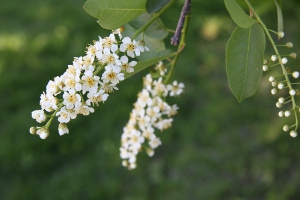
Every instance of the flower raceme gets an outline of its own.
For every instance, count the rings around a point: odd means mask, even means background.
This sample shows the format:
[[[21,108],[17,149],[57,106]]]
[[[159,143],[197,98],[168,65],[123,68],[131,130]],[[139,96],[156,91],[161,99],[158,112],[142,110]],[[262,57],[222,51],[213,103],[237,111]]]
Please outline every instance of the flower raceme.
[[[69,134],[67,124],[71,119],[75,119],[79,114],[88,115],[94,112],[94,106],[98,106],[100,102],[105,102],[111,92],[118,89],[117,84],[124,79],[124,74],[134,72],[134,66],[138,63],[133,59],[143,52],[150,50],[144,45],[127,37],[122,38],[120,31],[115,31],[107,37],[103,38],[99,37],[99,41],[94,41],[94,44],[87,46],[86,56],[75,57],[73,62],[61,76],[58,76],[48,82],[46,88],[46,92],[43,92],[40,97],[40,103],[41,109],[32,112],[32,118],[41,123],[48,121],[43,127],[30,127],[30,133],[39,135],[41,139],[47,138],[49,134],[49,127],[54,117],[57,117],[59,124],[58,130],[60,135]],[[98,75],[100,71],[103,75]],[[119,41],[115,36],[118,35]]]
[[[282,57],[279,53],[278,55],[272,55],[269,61],[276,62],[268,66],[269,62],[266,58],[263,67],[263,71],[267,71],[271,68],[277,66],[281,66],[282,74],[276,77],[272,76],[269,77],[269,81],[273,87],[271,90],[271,94],[274,95],[279,94],[287,96],[285,97],[281,96],[276,103],[276,107],[281,109],[285,109],[278,112],[278,117],[289,117],[294,113],[295,123],[290,125],[284,125],[282,129],[286,132],[290,132],[290,137],[296,137],[297,135],[298,123],[298,119],[299,107],[296,103],[295,97],[299,94],[299,90],[294,88],[299,84],[291,79],[297,79],[300,73],[297,71],[290,72],[290,68],[286,67],[286,65],[288,62],[288,58]],[[280,46],[284,46],[288,48],[293,48],[293,43],[289,42],[284,45],[278,45]],[[296,53],[291,53],[289,56],[293,59],[297,57]],[[287,109],[285,105],[290,105]]]
[[[150,51],[142,42],[138,42],[127,37],[122,39],[122,35],[118,32],[114,32],[105,38],[99,37],[99,40],[88,46],[85,56],[75,57],[73,62],[61,76],[58,76],[48,82],[46,89],[40,96],[40,103],[41,109],[32,112],[32,118],[41,123],[48,121],[43,127],[30,127],[30,133],[39,135],[41,139],[46,139],[49,135],[49,127],[56,116],[59,123],[58,128],[58,132],[60,136],[70,133],[67,124],[78,115],[88,115],[94,112],[94,107],[107,100],[111,92],[118,90],[117,86],[119,82],[123,81],[125,74],[134,72],[134,68],[137,64],[135,58],[145,51]],[[162,131],[171,127],[173,120],[172,116],[176,114],[178,109],[177,105],[169,105],[165,100],[167,96],[178,96],[183,92],[184,84],[176,81],[168,85],[163,82],[164,75],[167,71],[161,60],[156,69],[160,71],[160,77],[154,80],[149,73],[143,80],[144,89],[138,94],[138,98],[130,115],[129,123],[124,127],[121,139],[120,155],[123,160],[122,164],[130,169],[136,168],[136,157],[139,151],[144,148],[149,156],[154,156],[154,149],[161,145],[161,139],[154,134],[156,129]],[[121,41],[116,40],[116,33],[118,37]]]
[[[154,149],[161,145],[161,139],[155,135],[155,129],[162,131],[171,127],[173,120],[172,116],[176,114],[178,109],[177,105],[169,105],[164,99],[168,96],[179,96],[183,92],[184,86],[183,82],[178,84],[176,80],[172,84],[166,85],[164,84],[161,77],[154,81],[149,73],[144,79],[144,86],[142,90],[138,95],[138,100],[134,103],[134,107],[130,115],[129,121],[123,129],[123,133],[121,137],[120,157],[123,159],[122,165],[131,169],[136,168],[136,157],[140,150],[145,149],[147,154],[150,156],[154,156]]]

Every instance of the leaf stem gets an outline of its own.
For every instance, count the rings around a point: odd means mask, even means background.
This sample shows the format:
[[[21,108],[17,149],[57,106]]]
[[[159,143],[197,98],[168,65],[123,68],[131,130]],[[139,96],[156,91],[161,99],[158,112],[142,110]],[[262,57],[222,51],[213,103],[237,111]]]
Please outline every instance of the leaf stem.
[[[171,1],[161,10],[154,15],[152,19],[151,19],[143,26],[138,30],[136,32],[132,37],[131,39],[133,39],[131,40],[135,39],[150,26],[156,19],[160,17],[160,15],[162,15],[165,11],[169,9],[176,0],[173,0]]]
[[[291,82],[289,79],[288,74],[281,59],[282,59],[280,54],[274,41],[270,34],[270,32],[269,30],[263,22],[252,6],[248,0],[245,0],[245,1],[249,8],[252,12],[264,30],[266,34],[266,35],[270,42],[276,54],[280,65],[284,76],[286,80],[289,90],[293,90]],[[292,105],[292,109],[294,113],[296,123],[295,126],[296,126],[295,129],[296,131],[298,127],[298,119],[297,112],[295,108],[297,107],[294,96],[290,95],[291,97]]]

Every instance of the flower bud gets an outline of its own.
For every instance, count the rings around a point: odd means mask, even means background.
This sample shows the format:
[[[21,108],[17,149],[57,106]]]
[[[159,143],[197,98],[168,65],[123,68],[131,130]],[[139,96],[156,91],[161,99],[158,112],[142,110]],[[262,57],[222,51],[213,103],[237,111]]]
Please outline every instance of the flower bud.
[[[284,115],[284,111],[280,111],[278,114],[279,117],[283,117]]]
[[[277,81],[274,81],[270,84],[274,87],[278,86],[277,85]]]
[[[281,108],[282,106],[283,105],[279,102],[277,102],[276,105],[277,108]]]
[[[289,117],[291,114],[291,112],[289,111],[285,111],[284,114],[285,117]]]
[[[290,133],[291,138],[292,137],[296,137],[297,136],[297,132],[294,130],[293,129]]]
[[[292,96],[294,96],[296,93],[297,92],[293,89],[289,91],[289,94]]]
[[[276,61],[277,60],[277,56],[276,55],[272,55],[271,58],[272,61]]]
[[[278,85],[278,89],[280,89],[280,90],[284,88],[285,84],[284,86],[284,83],[279,83]]]
[[[283,129],[286,133],[289,129],[289,126],[288,125],[284,125],[283,128]]]
[[[277,94],[277,89],[275,88],[274,87],[271,91],[272,96],[273,95]]]
[[[293,43],[291,42],[287,42],[286,45],[287,48],[293,48]]]
[[[269,68],[268,65],[263,65],[262,70],[264,71],[268,71]]]
[[[36,134],[36,132],[37,128],[35,127],[31,127],[29,130],[30,133],[32,134]]]
[[[123,160],[122,162],[122,166],[127,167],[128,165],[128,161],[127,160]]]
[[[289,60],[285,57],[281,59],[282,64],[286,64],[288,61]]]
[[[136,163],[130,163],[129,166],[130,171],[131,170],[136,168]]]
[[[298,71],[294,71],[292,74],[292,75],[296,80],[299,76],[299,72]]]
[[[290,54],[290,57],[294,59],[296,59],[297,55],[297,54],[293,52],[293,53]]]
[[[278,36],[279,38],[283,38],[284,36],[284,32],[278,32]]]
[[[286,100],[282,97],[281,96],[278,100],[279,103],[283,104],[285,101]]]
[[[154,150],[150,148],[148,148],[147,147],[146,152],[149,157],[152,157],[154,154]]]
[[[275,77],[274,76],[270,76],[269,78],[269,82],[271,82],[275,81]]]

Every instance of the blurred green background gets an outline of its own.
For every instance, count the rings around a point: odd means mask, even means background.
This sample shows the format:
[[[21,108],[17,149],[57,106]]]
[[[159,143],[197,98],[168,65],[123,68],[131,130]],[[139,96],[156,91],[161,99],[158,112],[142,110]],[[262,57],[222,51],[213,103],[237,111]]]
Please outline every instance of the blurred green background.
[[[186,46],[180,58],[174,77],[186,85],[185,94],[171,101],[181,107],[171,129],[159,134],[164,144],[158,148],[153,158],[149,158],[143,153],[138,156],[138,169],[130,171],[121,166],[119,155],[120,138],[123,127],[127,121],[138,91],[142,88],[142,74],[136,75],[120,84],[119,91],[111,95],[106,103],[97,108],[95,113],[87,117],[80,116],[69,124],[70,134],[60,137],[57,132],[57,121],[53,124],[50,136],[45,140],[29,134],[28,128],[37,124],[31,117],[31,111],[39,108],[39,97],[49,80],[63,73],[74,57],[84,55],[85,47],[100,35],[105,36],[109,33],[98,26],[95,19],[89,16],[83,9],[84,0],[48,0],[40,1],[36,0],[26,1],[3,1],[0,10],[0,145],[0,200],[36,199],[122,199],[126,200],[163,199],[279,199],[300,199],[300,145],[299,138],[294,139],[281,130],[283,125],[293,123],[293,119],[279,119],[275,105],[278,97],[270,94],[271,87],[268,81],[269,72],[262,77],[256,95],[240,104],[231,93],[226,78],[224,55],[226,43],[235,26],[228,16],[222,1],[201,0],[192,2],[192,15]],[[299,27],[300,15],[300,3],[296,0],[284,2],[285,30],[286,37],[280,43],[292,41],[295,47],[293,51],[300,53]],[[254,4],[269,28],[276,29],[276,12],[273,0],[263,1],[256,0]],[[169,28],[175,29],[183,1],[182,0],[161,17]],[[299,68],[299,60],[289,62],[291,68]],[[267,44],[267,57],[273,53]]]

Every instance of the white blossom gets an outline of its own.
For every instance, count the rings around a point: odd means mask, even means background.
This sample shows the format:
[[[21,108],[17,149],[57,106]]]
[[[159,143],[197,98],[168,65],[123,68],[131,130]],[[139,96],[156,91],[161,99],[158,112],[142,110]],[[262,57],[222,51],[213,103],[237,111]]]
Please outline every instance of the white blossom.
[[[40,136],[41,139],[46,139],[47,138],[49,134],[49,130],[47,128],[41,127],[43,128],[38,129],[36,133],[36,134]]]
[[[43,110],[34,110],[36,111],[32,111],[31,115],[33,119],[35,119],[38,123],[42,123],[42,122],[46,121],[47,117]]]
[[[60,136],[64,135],[65,134],[69,134],[69,130],[66,124],[64,123],[60,123],[58,127],[58,131]]]

